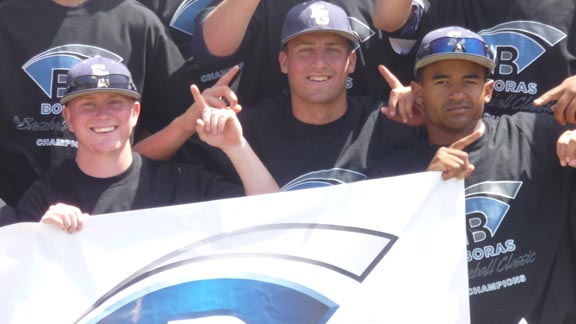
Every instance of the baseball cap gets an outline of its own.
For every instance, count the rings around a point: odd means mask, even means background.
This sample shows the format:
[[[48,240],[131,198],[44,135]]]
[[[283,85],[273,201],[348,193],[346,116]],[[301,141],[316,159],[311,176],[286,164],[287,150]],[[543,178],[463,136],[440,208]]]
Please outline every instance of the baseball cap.
[[[139,99],[140,95],[137,91],[132,79],[131,73],[125,65],[115,60],[99,56],[84,60],[75,65],[68,71],[67,80],[67,87],[64,95],[61,99],[61,103],[65,104],[75,98],[89,93],[106,92],[121,94],[135,99]]]
[[[285,19],[282,31],[281,44],[283,46],[290,40],[298,36],[312,32],[317,32],[322,31],[335,33],[351,41],[356,46],[359,41],[357,34],[352,29],[349,22],[347,13],[340,7],[334,4],[323,1],[306,1],[291,8],[288,12]]]
[[[494,53],[481,36],[467,29],[456,26],[451,26],[434,30],[425,35],[417,51],[414,72],[415,76],[418,70],[428,65],[442,60],[455,59],[467,60],[488,68],[491,73],[495,69]]]

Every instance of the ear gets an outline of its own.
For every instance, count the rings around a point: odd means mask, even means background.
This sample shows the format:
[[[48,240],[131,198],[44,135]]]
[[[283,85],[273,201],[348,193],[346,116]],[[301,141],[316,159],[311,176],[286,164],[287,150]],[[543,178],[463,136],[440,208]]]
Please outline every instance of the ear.
[[[62,110],[62,112],[61,112],[64,119],[68,128],[71,132],[74,132],[73,127],[71,121],[71,117],[70,108],[69,108],[65,105]]]
[[[420,83],[416,81],[411,81],[411,84],[410,84],[414,98],[415,103],[416,103],[421,106],[423,105],[423,92],[422,87]]]
[[[484,85],[484,102],[487,103],[490,101],[493,94],[494,84],[494,80],[487,80]]]
[[[411,87],[414,100],[414,106],[416,110],[418,110],[424,119],[426,118],[426,112],[424,108],[424,104],[423,93],[422,84],[417,81],[411,81]]]
[[[287,55],[285,51],[280,51],[279,54],[279,60],[281,71],[282,73],[287,74],[288,72],[288,60]]]
[[[133,107],[131,113],[130,124],[133,129],[136,126],[138,119],[141,107],[139,101],[134,101]]]
[[[355,50],[352,50],[349,56],[349,60],[348,73],[352,73],[355,71],[355,67],[357,62],[357,54]]]

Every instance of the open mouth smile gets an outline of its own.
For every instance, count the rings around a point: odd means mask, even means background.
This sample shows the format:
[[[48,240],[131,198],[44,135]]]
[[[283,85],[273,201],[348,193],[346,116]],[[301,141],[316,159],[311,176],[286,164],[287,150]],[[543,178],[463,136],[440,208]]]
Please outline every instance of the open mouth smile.
[[[107,127],[92,127],[91,130],[96,133],[102,134],[105,133],[109,133],[114,131],[119,127],[115,126],[111,126]]]
[[[332,78],[331,77],[325,76],[311,76],[307,79],[313,82],[323,82],[327,81]]]

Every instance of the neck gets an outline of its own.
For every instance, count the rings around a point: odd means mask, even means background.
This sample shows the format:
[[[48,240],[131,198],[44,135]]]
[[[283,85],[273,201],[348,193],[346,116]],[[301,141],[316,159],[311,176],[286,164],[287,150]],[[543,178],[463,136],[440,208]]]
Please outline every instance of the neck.
[[[51,0],[55,3],[59,5],[68,7],[72,7],[80,5],[84,3],[89,0]]]
[[[455,131],[453,132],[442,129],[438,129],[431,127],[427,127],[428,135],[428,140],[430,144],[442,146],[449,146],[461,139],[471,134],[480,129],[483,134],[485,127],[481,119],[473,126],[468,129]]]
[[[89,176],[97,178],[110,178],[121,174],[127,170],[131,166],[133,159],[132,151],[130,145],[128,145],[119,152],[116,152],[108,154],[93,154],[80,147],[78,149],[76,161],[81,171]]]
[[[327,103],[315,103],[303,102],[293,96],[291,97],[292,111],[295,118],[303,123],[315,125],[322,125],[330,123],[342,117],[346,113],[347,107],[347,103],[346,96],[343,96],[337,100]]]

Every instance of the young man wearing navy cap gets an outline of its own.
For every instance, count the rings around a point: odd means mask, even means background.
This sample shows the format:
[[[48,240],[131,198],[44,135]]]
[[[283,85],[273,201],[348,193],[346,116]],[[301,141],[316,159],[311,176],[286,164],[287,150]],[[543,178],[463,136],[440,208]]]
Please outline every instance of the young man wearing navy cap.
[[[285,190],[323,186],[364,180],[367,172],[375,163],[408,140],[416,136],[418,130],[388,120],[378,112],[383,102],[373,98],[347,96],[346,87],[348,75],[355,70],[357,58],[354,50],[358,43],[358,38],[352,30],[346,12],[340,7],[324,1],[314,1],[297,4],[286,15],[281,40],[282,49],[278,57],[281,71],[287,75],[290,87],[290,94],[265,100],[255,107],[245,108],[239,115],[247,139],[280,186]],[[208,148],[215,160],[211,164],[234,180],[234,170],[219,153]],[[167,149],[164,145],[158,149]]]
[[[189,90],[189,76],[183,57],[154,13],[135,1],[115,0],[19,0],[15,1],[3,1],[0,7],[0,61],[2,65],[0,89],[0,197],[14,207],[28,187],[51,167],[57,165],[64,160],[75,156],[77,144],[73,134],[69,132],[61,115],[62,106],[60,100],[64,92],[67,71],[80,61],[98,55],[123,62],[133,74],[133,81],[142,95],[139,122],[135,132],[136,139],[159,130],[184,111],[192,104],[192,97]]]
[[[64,106],[63,115],[69,128],[78,138],[78,148],[75,160],[67,160],[58,166],[52,168],[26,192],[16,208],[21,221],[39,221],[55,224],[70,232],[81,230],[87,214],[99,214],[185,203],[244,195],[242,187],[231,184],[218,175],[210,173],[196,166],[162,163],[147,159],[132,151],[130,140],[140,112],[139,94],[128,70],[122,63],[106,58],[97,56],[83,61],[73,67],[68,74],[66,91],[61,101]],[[241,176],[246,194],[256,194],[277,191],[278,187],[266,169],[258,159],[242,135],[242,130],[234,112],[228,109],[212,109],[206,105],[197,88],[193,87],[196,107],[204,118],[196,121],[196,130],[204,141],[223,150],[230,159]]]
[[[304,3],[309,4],[315,1],[297,0],[212,0],[205,11],[200,13],[195,30],[192,49],[195,54],[195,59],[199,66],[212,66],[221,63],[242,62],[242,74],[238,84],[237,94],[243,104],[250,108],[265,98],[277,96],[290,86],[282,74],[276,60],[281,49],[280,38],[285,16],[292,7]],[[384,62],[397,77],[406,83],[411,80],[411,70],[414,60],[414,55],[399,55],[392,48],[387,36],[377,30],[372,23],[372,14],[375,9],[376,0],[333,0],[315,2],[330,3],[343,8],[354,31],[359,37],[358,58],[357,68],[349,75],[346,87],[350,95],[368,95],[387,99],[390,87],[378,71],[378,66]]]
[[[521,113],[496,119],[482,118],[484,106],[491,98],[495,81],[488,79],[495,66],[493,54],[480,35],[459,27],[446,27],[431,32],[425,36],[418,50],[415,68],[416,81],[412,83],[415,100],[421,105],[428,132],[428,141],[407,151],[396,154],[390,162],[397,172],[398,166],[405,166],[407,171],[442,171],[444,178],[457,177],[466,179],[466,215],[470,305],[472,323],[576,323],[576,254],[570,242],[569,222],[575,220],[575,213],[570,211],[570,198],[575,182],[576,152],[576,133],[557,124],[552,115]]]
[[[403,34],[412,32],[424,34],[430,30],[449,25],[463,26],[478,33],[495,49],[496,65],[492,78],[496,81],[491,101],[485,106],[485,114],[495,116],[523,111],[537,113],[553,113],[561,124],[576,123],[576,47],[573,42],[576,31],[576,2],[572,0],[479,0],[473,1],[451,0],[378,0],[374,15],[374,25],[384,31]],[[403,114],[412,113],[407,104],[400,112]]]

